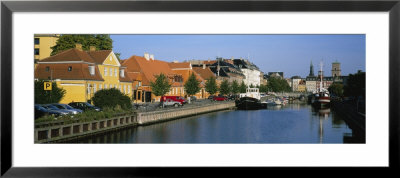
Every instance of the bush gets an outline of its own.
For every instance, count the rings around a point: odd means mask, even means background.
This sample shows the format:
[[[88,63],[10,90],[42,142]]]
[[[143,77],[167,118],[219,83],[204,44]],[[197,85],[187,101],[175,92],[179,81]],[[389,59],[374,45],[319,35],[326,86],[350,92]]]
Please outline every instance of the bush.
[[[120,92],[120,90],[113,88],[109,88],[111,89],[107,89],[99,90],[99,91],[95,93],[94,97],[92,98],[94,105],[103,109],[107,108],[114,108],[118,105],[123,109],[131,109],[131,101],[129,97]]]
[[[58,103],[64,96],[66,92],[64,89],[58,87],[56,83],[57,82],[52,82],[52,90],[46,91],[48,90],[44,90],[44,82],[47,82],[43,80],[39,80],[34,82],[34,99],[35,104],[41,104],[54,103]]]

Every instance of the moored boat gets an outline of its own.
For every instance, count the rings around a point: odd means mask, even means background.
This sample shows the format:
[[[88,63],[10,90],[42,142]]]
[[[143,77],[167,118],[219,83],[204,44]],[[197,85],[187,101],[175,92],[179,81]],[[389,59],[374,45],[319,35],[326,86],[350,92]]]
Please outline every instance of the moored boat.
[[[322,71],[322,62],[321,64],[320,80],[320,84],[317,92],[315,93],[314,94],[311,99],[311,104],[316,107],[318,108],[329,107],[330,103],[330,96],[329,91],[324,88],[323,89],[322,76],[323,72]]]
[[[241,93],[239,99],[235,101],[236,107],[239,109],[247,110],[260,109],[265,107],[266,105],[265,103],[261,103],[260,100],[261,97],[260,96],[259,89],[257,88],[247,88],[246,91],[246,93]]]

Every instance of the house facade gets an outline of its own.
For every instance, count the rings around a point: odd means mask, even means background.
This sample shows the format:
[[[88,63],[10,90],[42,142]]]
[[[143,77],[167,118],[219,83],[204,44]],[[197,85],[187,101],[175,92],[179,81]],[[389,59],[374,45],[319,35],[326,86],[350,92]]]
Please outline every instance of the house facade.
[[[132,96],[131,88],[132,84],[131,80],[126,72],[125,67],[121,66],[118,60],[112,50],[102,50],[96,51],[94,47],[91,47],[91,51],[83,51],[81,45],[77,44],[76,48],[67,50],[39,61],[35,70],[35,80],[42,80],[55,81],[59,87],[65,89],[66,93],[60,102],[61,103],[67,104],[71,102],[91,102],[91,99],[97,91],[109,88],[114,88],[118,89],[123,93],[130,97]]]

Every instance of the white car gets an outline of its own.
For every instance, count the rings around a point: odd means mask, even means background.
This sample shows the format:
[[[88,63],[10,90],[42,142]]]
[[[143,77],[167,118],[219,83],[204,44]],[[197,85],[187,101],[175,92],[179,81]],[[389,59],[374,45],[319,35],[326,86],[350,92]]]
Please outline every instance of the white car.
[[[169,99],[167,99],[167,100],[163,102],[163,106],[171,106],[178,107],[183,105],[180,103],[180,102]]]

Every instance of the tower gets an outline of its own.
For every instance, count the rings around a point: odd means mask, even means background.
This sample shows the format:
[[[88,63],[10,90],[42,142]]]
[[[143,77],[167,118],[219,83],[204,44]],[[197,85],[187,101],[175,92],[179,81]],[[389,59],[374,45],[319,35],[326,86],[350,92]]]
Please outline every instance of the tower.
[[[332,77],[337,77],[341,76],[341,72],[340,63],[336,61],[337,62],[333,62],[332,65]]]
[[[309,76],[314,76],[314,68],[311,60],[310,69]]]

